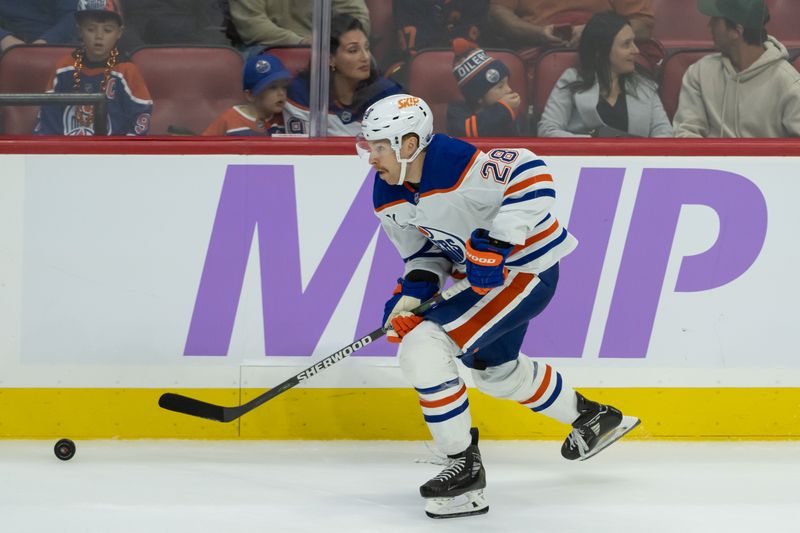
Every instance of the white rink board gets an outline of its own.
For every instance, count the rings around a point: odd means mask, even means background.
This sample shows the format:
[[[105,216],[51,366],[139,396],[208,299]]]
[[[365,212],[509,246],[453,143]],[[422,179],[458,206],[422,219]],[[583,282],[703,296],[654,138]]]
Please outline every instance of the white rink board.
[[[327,263],[326,254],[365,181],[368,168],[355,156],[41,156],[3,156],[0,198],[0,387],[226,387],[269,382],[303,368],[374,328],[358,329],[377,241],[377,230],[339,289],[320,297],[331,310],[319,323],[319,334],[305,355],[266,354],[260,252],[279,262],[281,250],[265,249],[252,234],[227,354],[218,356],[184,355],[226,174],[231,165],[290,166],[293,171],[295,204],[286,207],[287,220],[296,215],[296,233],[302,289],[310,290],[315,273]],[[795,235],[800,219],[794,200],[800,193],[796,158],[676,157],[547,157],[558,188],[557,215],[569,227],[583,169],[621,168],[624,173],[581,356],[551,359],[560,367],[568,367],[577,386],[800,386],[800,359],[796,355],[796,310],[800,295],[800,250]],[[766,233],[756,259],[738,277],[710,290],[675,291],[685,257],[701,255],[716,243],[722,222],[709,206],[685,205],[680,212],[644,358],[601,357],[610,314],[645,169],[673,168],[731,172],[747,180],[764,199],[767,214]],[[404,386],[392,356],[357,357],[309,382],[307,386]],[[297,317],[295,329],[282,334],[308,342],[303,315]],[[751,203],[746,198],[741,207],[745,214]]]

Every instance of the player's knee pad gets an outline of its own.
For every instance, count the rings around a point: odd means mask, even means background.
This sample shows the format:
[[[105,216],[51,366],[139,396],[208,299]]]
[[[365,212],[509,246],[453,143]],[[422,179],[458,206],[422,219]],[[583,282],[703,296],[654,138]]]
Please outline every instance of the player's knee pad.
[[[459,375],[455,360],[460,351],[453,341],[439,325],[429,321],[423,321],[420,325],[404,336],[398,352],[399,363],[405,377],[415,388],[423,388],[437,385],[453,379]]]
[[[534,365],[527,356],[520,356],[515,360],[482,370],[472,370],[472,376],[479,390],[494,397],[520,401],[525,399],[529,396],[528,391],[534,375]]]

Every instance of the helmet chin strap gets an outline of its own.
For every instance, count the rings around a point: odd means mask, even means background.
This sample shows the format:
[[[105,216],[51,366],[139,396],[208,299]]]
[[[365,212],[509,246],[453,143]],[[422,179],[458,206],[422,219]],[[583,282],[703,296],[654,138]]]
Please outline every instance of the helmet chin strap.
[[[409,162],[405,159],[400,161],[401,166],[400,177],[398,182],[397,185],[402,185],[404,182],[406,175],[408,163]]]
[[[397,185],[402,185],[405,180],[407,172],[408,164],[412,163],[422,151],[422,147],[419,147],[411,157],[407,159],[401,159],[399,152],[399,148],[395,150],[396,160],[400,163],[401,167],[400,173],[400,177]]]

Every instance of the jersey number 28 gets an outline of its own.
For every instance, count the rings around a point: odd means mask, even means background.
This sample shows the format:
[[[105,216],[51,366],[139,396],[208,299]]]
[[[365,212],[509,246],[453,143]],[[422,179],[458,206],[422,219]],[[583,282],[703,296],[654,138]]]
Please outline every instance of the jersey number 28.
[[[516,150],[495,149],[488,154],[490,159],[483,163],[480,172],[481,176],[487,180],[491,178],[501,184],[505,184],[507,181],[511,172],[511,168],[510,164],[516,160],[519,154]]]

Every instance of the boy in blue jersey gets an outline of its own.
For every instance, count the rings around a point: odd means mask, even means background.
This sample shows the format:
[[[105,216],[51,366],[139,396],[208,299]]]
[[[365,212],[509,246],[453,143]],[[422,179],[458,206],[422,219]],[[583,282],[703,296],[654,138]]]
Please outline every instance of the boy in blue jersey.
[[[405,262],[404,274],[385,308],[383,323],[391,328],[386,339],[400,344],[398,358],[403,373],[419,395],[423,415],[436,444],[452,460],[442,472],[419,488],[427,502],[426,513],[435,519],[487,513],[485,470],[479,453],[477,429],[472,428],[466,386],[458,374],[457,359],[470,369],[478,389],[490,395],[511,400],[573,427],[560,452],[566,459],[588,459],[632,430],[640,422],[612,407],[591,401],[574,391],[550,365],[535,362],[518,354],[530,320],[540,313],[552,298],[559,278],[559,261],[577,247],[577,241],[559,222],[552,211],[555,198],[553,178],[544,162],[529,150],[498,148],[485,153],[470,144],[444,135],[434,135],[431,110],[423,100],[409,95],[394,95],[373,104],[364,115],[359,150],[377,171],[373,194],[375,210],[384,230]],[[468,279],[472,290],[464,290],[420,317],[409,312],[441,289],[449,276]]]
[[[105,93],[108,100],[108,135],[145,135],[149,130],[153,105],[152,99],[142,76],[137,67],[119,52],[116,45],[123,33],[123,22],[116,0],[79,0],[75,16],[82,45],[59,61],[54,78],[50,82],[46,92],[67,93],[75,92],[88,93]],[[94,135],[94,111],[91,105],[49,105],[42,106],[34,133],[46,135]]]

